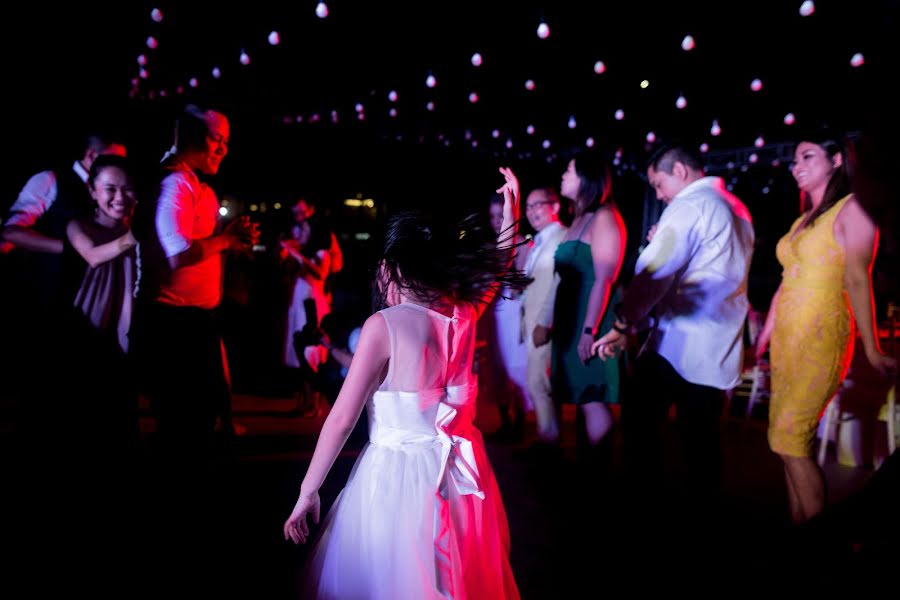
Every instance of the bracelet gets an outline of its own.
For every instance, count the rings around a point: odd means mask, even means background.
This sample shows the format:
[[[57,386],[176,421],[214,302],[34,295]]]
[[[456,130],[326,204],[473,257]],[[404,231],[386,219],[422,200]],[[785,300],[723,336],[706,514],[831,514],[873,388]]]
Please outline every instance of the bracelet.
[[[618,322],[614,322],[612,326],[613,330],[623,335],[628,335],[629,333],[629,328],[626,326],[622,327],[618,325]]]

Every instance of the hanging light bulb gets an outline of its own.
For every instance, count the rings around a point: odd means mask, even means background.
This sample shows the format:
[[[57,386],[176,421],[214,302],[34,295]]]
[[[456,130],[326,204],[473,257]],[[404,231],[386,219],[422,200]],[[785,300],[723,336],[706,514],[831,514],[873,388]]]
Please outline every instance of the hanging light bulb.
[[[787,113],[784,118],[783,120],[785,125],[789,126],[794,124],[796,119],[794,114],[792,113]]]
[[[656,140],[656,136],[654,132],[651,131],[647,133],[646,137],[646,141],[649,143],[654,143]]]
[[[388,94],[388,98],[390,102],[396,102],[398,98],[398,94],[395,90],[391,90]]]
[[[429,74],[426,79],[426,86],[430,88],[434,88],[436,85],[436,78],[432,75],[434,74]]]
[[[146,40],[146,46],[151,49],[153,49],[157,48],[158,44],[157,40],[152,36],[149,36]]]
[[[321,1],[316,5],[315,13],[318,18],[323,19],[327,17],[329,13],[328,7],[326,3]]]
[[[545,23],[541,22],[537,29],[537,36],[541,39],[547,39],[550,34],[550,30],[549,26]]]
[[[754,142],[755,147],[760,148],[762,148],[765,144],[765,142],[763,136],[758,136]]]
[[[473,66],[478,67],[482,65],[483,61],[482,55],[477,52],[473,54],[471,58],[471,62]]]
[[[615,111],[614,115],[615,119],[620,121],[624,119],[624,111],[621,109],[619,109]]]
[[[212,70],[212,75],[215,79],[219,79],[221,76],[221,71],[218,67],[214,67]]]
[[[805,0],[801,5],[799,9],[799,14],[804,17],[807,17],[811,15],[815,12],[815,6],[813,0]]]
[[[533,80],[529,79],[525,81],[525,86],[526,90],[531,91],[535,90],[535,83]]]
[[[574,129],[577,127],[577,123],[575,118],[573,114],[572,116],[570,116],[568,120],[567,125],[569,129]]]
[[[594,72],[597,74],[601,74],[605,72],[606,68],[606,67],[603,61],[599,60],[595,62],[594,67]]]
[[[529,124],[526,128],[526,133],[529,135],[533,135],[535,132],[535,128],[533,125]]]
[[[715,136],[719,136],[721,133],[721,128],[717,120],[714,119],[710,130],[710,134],[715,137]]]
[[[588,137],[585,142],[586,147],[591,148],[595,145],[595,141],[593,137]]]
[[[687,102],[685,97],[681,94],[676,100],[675,104],[678,109],[683,109],[687,106]]]
[[[273,46],[280,44],[280,34],[276,31],[272,31],[268,36],[268,43]]]
[[[681,46],[684,51],[689,51],[695,48],[695,42],[694,38],[690,35],[686,35],[682,41]]]
[[[756,92],[760,91],[763,87],[763,82],[759,79],[757,78],[752,80],[750,87],[752,91]]]
[[[860,67],[866,62],[862,53],[857,53],[852,56],[850,63],[852,67]]]
[[[700,145],[700,149],[701,153],[707,153],[709,150],[709,145],[705,142]]]
[[[153,8],[151,11],[151,19],[155,22],[160,23],[163,19],[163,14],[161,10],[157,8]]]
[[[477,93],[473,91],[469,94],[468,99],[470,103],[474,104],[478,102],[479,101],[479,97]]]
[[[249,65],[251,61],[249,55],[242,49],[239,60],[242,65]]]

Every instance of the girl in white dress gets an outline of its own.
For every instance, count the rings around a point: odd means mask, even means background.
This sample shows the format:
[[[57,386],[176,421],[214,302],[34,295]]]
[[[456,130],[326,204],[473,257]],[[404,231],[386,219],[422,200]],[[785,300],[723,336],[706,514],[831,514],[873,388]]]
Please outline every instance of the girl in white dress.
[[[499,239],[471,217],[459,223],[430,219],[418,213],[397,214],[388,224],[378,286],[387,307],[366,320],[347,378],[322,430],[293,511],[283,526],[285,538],[301,544],[311,537],[307,517],[318,524],[321,505],[318,491],[365,406],[368,414],[370,440],[361,453],[344,488],[323,523],[307,565],[303,598],[367,599],[515,599],[519,596],[509,563],[509,534],[506,514],[480,433],[473,425],[477,384],[472,371],[476,320],[501,284],[522,288],[528,281],[510,266],[519,204],[518,182],[512,171],[503,167],[504,233]]]

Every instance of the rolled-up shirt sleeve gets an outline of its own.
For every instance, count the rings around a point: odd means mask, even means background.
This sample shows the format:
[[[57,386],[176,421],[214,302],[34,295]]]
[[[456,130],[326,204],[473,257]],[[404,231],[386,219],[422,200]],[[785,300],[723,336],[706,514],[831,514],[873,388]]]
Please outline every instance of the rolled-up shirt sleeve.
[[[10,216],[4,225],[12,225],[29,228],[34,226],[37,220],[50,208],[57,196],[57,180],[55,174],[51,171],[43,171],[32,176],[21,190],[17,199],[10,209]]]
[[[175,256],[189,249],[191,245],[194,217],[194,204],[190,184],[182,173],[173,173],[165,178],[161,184],[161,189],[156,211],[155,221],[160,243],[167,258]]]
[[[626,293],[619,315],[630,323],[637,323],[646,316],[656,303],[663,298],[671,286],[676,276],[688,263],[697,250],[698,238],[696,228],[700,214],[691,204],[674,203],[666,208],[659,222],[656,233],[652,240],[639,256],[635,268],[635,275]]]

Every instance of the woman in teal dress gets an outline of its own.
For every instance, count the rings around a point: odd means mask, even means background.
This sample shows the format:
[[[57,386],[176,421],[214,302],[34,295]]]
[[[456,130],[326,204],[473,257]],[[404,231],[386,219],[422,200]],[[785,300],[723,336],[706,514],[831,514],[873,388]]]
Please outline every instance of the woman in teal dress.
[[[552,335],[552,385],[556,403],[569,402],[579,406],[577,422],[579,441],[595,449],[613,428],[613,418],[606,405],[618,402],[619,388],[619,360],[603,362],[589,353],[596,333],[603,333],[611,329],[614,319],[613,311],[608,309],[618,301],[618,291],[615,285],[622,264],[626,238],[624,222],[614,203],[610,201],[610,174],[606,164],[599,154],[591,151],[579,153],[570,161],[561,181],[560,193],[574,202],[574,219],[565,238],[555,253],[556,270],[560,279],[555,302]]]

